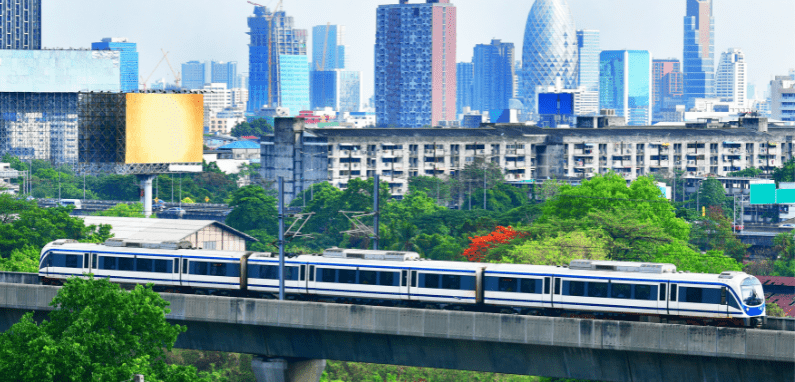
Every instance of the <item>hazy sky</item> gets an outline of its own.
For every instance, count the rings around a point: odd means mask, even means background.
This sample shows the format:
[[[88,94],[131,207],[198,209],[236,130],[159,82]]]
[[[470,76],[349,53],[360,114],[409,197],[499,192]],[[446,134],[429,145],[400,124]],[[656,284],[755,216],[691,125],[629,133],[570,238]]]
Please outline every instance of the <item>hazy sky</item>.
[[[242,0],[42,0],[43,47],[90,47],[90,43],[105,37],[126,37],[137,43],[140,56],[140,74],[146,79],[162,56],[160,48],[170,52],[169,58],[176,71],[181,71],[181,63],[193,60],[238,61],[238,72],[248,71],[248,52],[247,17],[253,13],[253,6]],[[795,0],[714,0],[716,64],[721,52],[731,47],[743,48],[748,64],[750,81],[761,93],[774,75],[783,74],[795,66],[795,42],[792,22],[795,17]],[[602,50],[625,49],[649,50],[655,58],[675,57],[681,59],[685,0],[568,0],[578,29],[600,29]],[[310,30],[314,26],[328,23],[346,25],[351,69],[362,71],[363,103],[372,95],[376,7],[381,4],[396,4],[399,0],[284,0],[284,10],[295,19],[296,27]],[[458,10],[457,61],[470,61],[474,45],[489,42],[493,37],[514,43],[520,60],[525,24],[533,0],[452,0]],[[149,82],[162,78],[173,81],[173,75],[164,62],[154,73]],[[259,0],[272,9],[278,0]],[[311,40],[308,48],[311,59]]]

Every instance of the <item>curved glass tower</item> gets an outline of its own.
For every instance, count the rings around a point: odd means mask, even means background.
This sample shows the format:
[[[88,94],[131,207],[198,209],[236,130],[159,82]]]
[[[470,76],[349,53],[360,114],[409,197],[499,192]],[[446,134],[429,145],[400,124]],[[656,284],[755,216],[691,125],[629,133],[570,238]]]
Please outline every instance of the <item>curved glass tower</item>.
[[[578,44],[575,24],[566,0],[536,0],[531,9],[527,20],[522,53],[522,79],[519,93],[528,112],[534,112],[537,107],[536,90],[538,86],[555,86],[559,85],[565,89],[576,89],[578,85]]]

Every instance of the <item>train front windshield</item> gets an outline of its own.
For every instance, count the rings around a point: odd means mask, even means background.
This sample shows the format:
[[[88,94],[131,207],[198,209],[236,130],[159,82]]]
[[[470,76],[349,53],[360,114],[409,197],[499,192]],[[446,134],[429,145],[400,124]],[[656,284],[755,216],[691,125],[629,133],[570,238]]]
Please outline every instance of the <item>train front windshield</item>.
[[[764,292],[761,283],[754,277],[747,277],[743,282],[741,286],[742,296],[743,301],[746,306],[758,306],[764,304]]]

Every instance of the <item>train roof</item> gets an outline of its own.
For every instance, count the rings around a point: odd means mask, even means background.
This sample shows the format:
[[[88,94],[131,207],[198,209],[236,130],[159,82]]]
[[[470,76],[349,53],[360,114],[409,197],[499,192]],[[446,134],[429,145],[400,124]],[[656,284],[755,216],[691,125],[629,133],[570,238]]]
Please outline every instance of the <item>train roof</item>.
[[[60,249],[64,250],[73,251],[114,253],[119,254],[123,253],[138,254],[142,255],[149,254],[199,257],[218,258],[239,259],[251,252],[239,251],[226,251],[214,250],[192,249],[182,249],[166,248],[155,246],[148,247],[136,246],[118,246],[102,244],[84,243],[80,243],[73,240],[59,240],[49,244],[45,249],[49,247],[49,250],[56,250]]]

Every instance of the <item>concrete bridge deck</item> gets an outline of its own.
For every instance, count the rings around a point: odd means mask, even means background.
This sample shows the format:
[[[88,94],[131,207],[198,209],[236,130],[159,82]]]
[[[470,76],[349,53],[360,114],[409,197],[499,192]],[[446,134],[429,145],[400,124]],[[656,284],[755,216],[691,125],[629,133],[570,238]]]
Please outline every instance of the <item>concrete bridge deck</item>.
[[[189,328],[178,339],[176,347],[181,348],[244,353],[291,359],[328,359],[348,361],[609,381],[795,381],[795,332],[784,330],[763,330],[507,315],[468,312],[427,310],[174,294],[163,295],[171,304],[171,312],[166,318]],[[0,284],[0,331],[5,331],[27,311],[45,312],[51,309],[48,305],[57,292],[57,287],[21,284]]]

